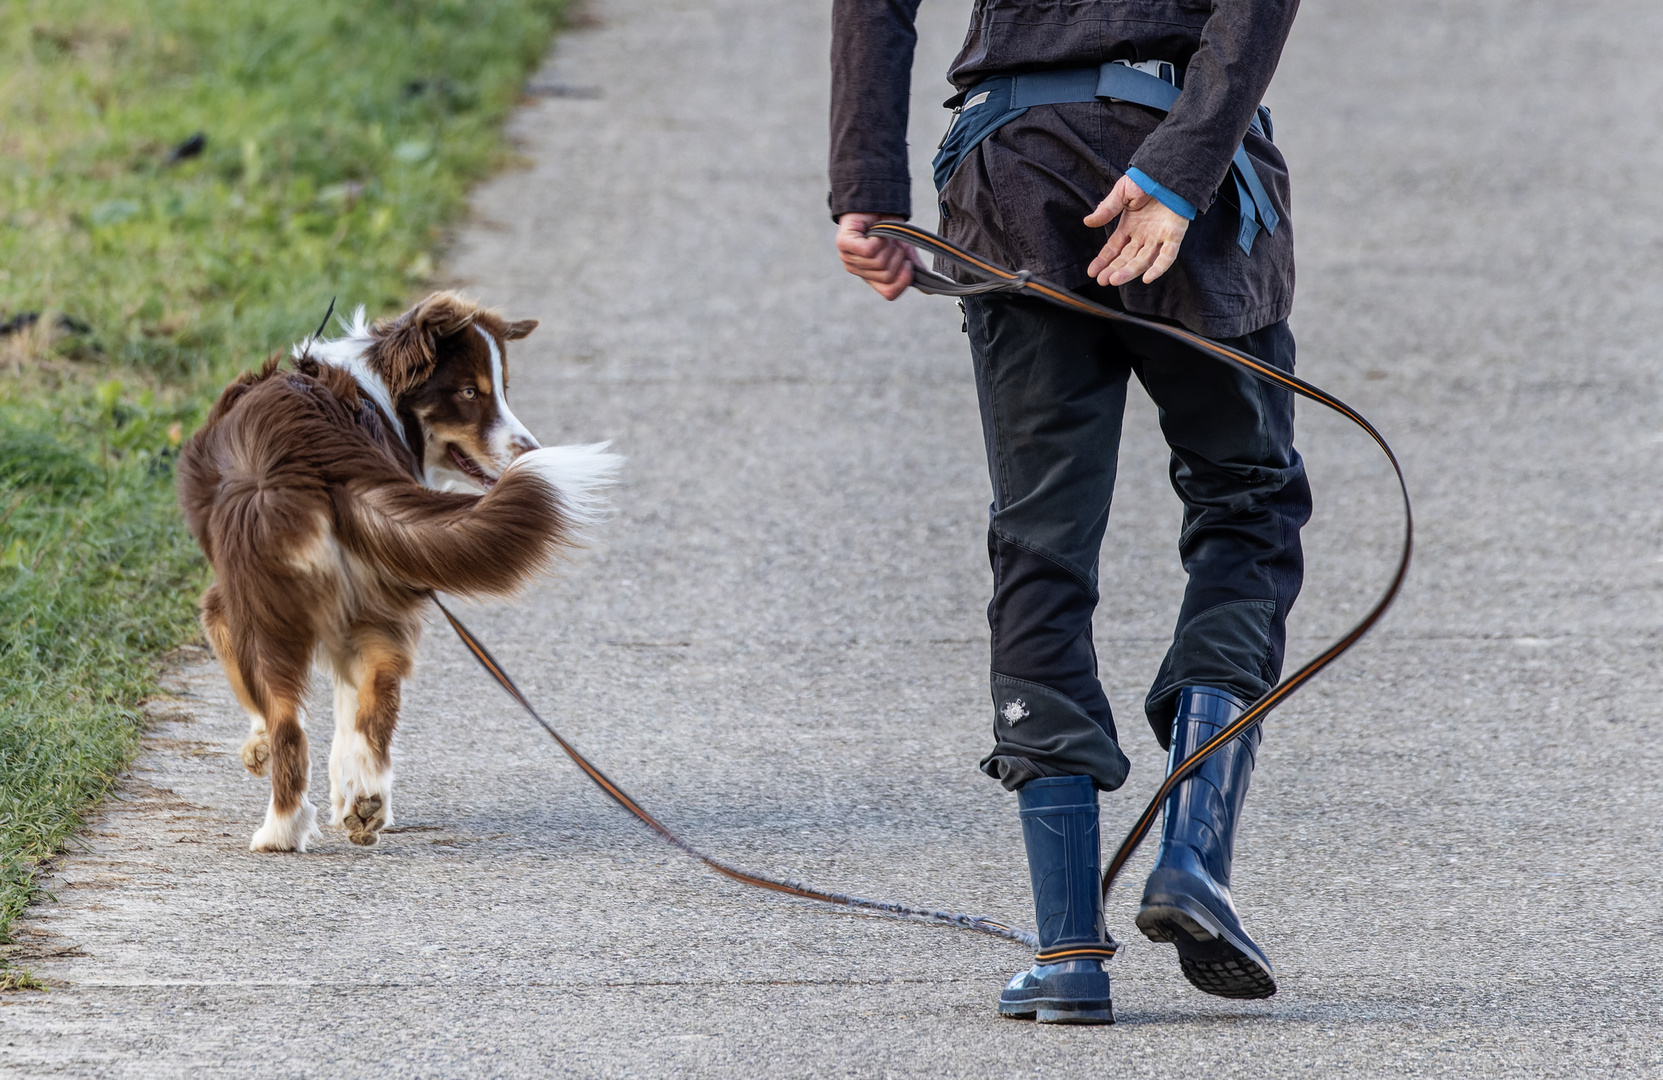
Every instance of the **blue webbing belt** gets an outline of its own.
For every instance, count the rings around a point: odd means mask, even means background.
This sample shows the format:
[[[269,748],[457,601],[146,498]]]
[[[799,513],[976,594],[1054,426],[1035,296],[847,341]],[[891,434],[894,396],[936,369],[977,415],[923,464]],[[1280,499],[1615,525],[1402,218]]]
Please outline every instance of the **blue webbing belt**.
[[[1168,112],[1180,94],[1178,87],[1153,74],[1112,61],[1097,67],[1035,72],[990,78],[965,91],[964,102],[934,160],[934,186],[941,192],[965,156],[994,131],[1037,105],[1087,102],[1099,99],[1121,100]],[[1229,173],[1234,182],[1241,215],[1237,243],[1248,254],[1260,228],[1273,235],[1280,219],[1244,145],[1237,146]],[[1269,139],[1268,112],[1261,105],[1249,128]]]

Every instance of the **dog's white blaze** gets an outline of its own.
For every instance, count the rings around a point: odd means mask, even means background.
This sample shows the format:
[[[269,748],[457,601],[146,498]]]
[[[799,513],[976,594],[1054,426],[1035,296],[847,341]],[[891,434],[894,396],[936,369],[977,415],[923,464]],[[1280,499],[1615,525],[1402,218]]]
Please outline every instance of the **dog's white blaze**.
[[[513,443],[517,440],[533,447],[541,446],[509,408],[504,385],[502,353],[494,336],[476,324],[475,328],[486,341],[489,351],[491,363],[491,382],[498,406],[499,420],[487,437],[489,450],[499,467],[506,466],[512,458]]]

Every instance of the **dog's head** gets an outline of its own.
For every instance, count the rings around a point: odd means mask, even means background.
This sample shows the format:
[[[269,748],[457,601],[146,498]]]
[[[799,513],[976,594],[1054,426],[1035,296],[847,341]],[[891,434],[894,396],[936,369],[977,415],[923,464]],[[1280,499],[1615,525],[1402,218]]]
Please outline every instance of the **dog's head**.
[[[373,342],[364,354],[364,360],[386,387],[410,447],[421,462],[427,486],[443,489],[487,490],[517,456],[540,445],[510,409],[507,398],[508,380],[506,342],[525,338],[538,324],[536,320],[510,321],[451,292],[437,292],[394,319],[379,321],[371,331]]]

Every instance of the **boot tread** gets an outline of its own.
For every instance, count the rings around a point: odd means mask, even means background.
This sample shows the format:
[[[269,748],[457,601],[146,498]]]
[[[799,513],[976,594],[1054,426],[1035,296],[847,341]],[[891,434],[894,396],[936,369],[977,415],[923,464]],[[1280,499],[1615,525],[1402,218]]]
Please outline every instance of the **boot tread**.
[[[1211,995],[1227,998],[1251,1000],[1271,997],[1278,991],[1274,978],[1256,964],[1243,958],[1216,960],[1187,957],[1180,954],[1180,966],[1185,977],[1196,988]]]

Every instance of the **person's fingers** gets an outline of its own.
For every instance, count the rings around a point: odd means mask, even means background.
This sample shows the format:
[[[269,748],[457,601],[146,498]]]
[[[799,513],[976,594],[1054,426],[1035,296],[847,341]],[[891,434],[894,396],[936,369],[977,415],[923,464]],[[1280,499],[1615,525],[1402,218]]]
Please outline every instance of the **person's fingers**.
[[[869,238],[859,237],[850,239],[847,243],[840,241],[838,245],[839,253],[846,265],[859,267],[865,269],[874,269],[892,265],[898,255],[895,249],[898,246],[882,236]]]
[[[883,257],[886,266],[891,270],[897,273],[904,267],[923,266],[922,260],[916,248],[911,245],[896,241],[890,241]]]
[[[869,237],[851,230],[840,231],[836,239],[836,248],[844,257],[871,261],[908,260],[918,264],[920,258],[912,245],[903,243],[884,236]]]
[[[1118,183],[1111,191],[1084,220],[1085,225],[1092,228],[1105,227],[1121,213],[1125,203],[1124,192]]]
[[[1123,212],[1139,210],[1147,206],[1151,198],[1128,176],[1123,175],[1096,209],[1083,220],[1088,227],[1105,227]]]
[[[887,300],[895,300],[911,285],[914,265],[921,265],[916,249],[883,236],[869,236],[866,231],[876,222],[903,219],[896,215],[849,212],[840,216],[834,243],[846,271],[862,279]]]
[[[1159,278],[1174,264],[1180,249],[1180,242],[1169,240],[1159,244],[1159,252],[1152,264],[1142,277],[1143,283],[1150,284]]]
[[[1128,180],[1126,182],[1133,192],[1125,200],[1125,209],[1132,212],[1141,211],[1149,205],[1153,198]]]
[[[1123,216],[1120,224],[1088,267],[1088,273],[1102,284],[1107,284],[1106,275],[1131,252],[1135,252],[1139,244],[1133,229]]]
[[[894,280],[886,284],[881,284],[875,281],[868,282],[885,300],[892,301],[903,295],[912,283],[912,264],[911,260],[905,260],[901,264]]]
[[[884,274],[890,277],[898,276],[902,269],[911,263],[908,252],[903,245],[897,243],[889,242],[879,257]]]
[[[844,254],[841,261],[853,272],[881,272],[894,265],[894,260],[881,251],[875,257],[862,257]]]
[[[1119,255],[1123,245],[1106,244],[1102,250],[1095,256],[1088,266],[1088,276],[1097,278],[1105,272]]]
[[[912,263],[904,260],[894,267],[879,271],[873,271],[858,275],[886,300],[894,300],[904,293],[912,282]]]
[[[875,256],[868,258],[843,255],[845,270],[865,281],[886,300],[895,300],[907,290],[913,279],[913,266],[917,264],[917,252],[909,245],[887,242]]]
[[[840,230],[836,239],[836,247],[841,252],[858,257],[870,258],[874,257],[891,243],[884,236],[868,237],[864,233],[851,230]]]
[[[1088,225],[1106,225],[1108,220],[1101,211],[1117,208],[1118,223],[1104,246],[1088,265],[1088,275],[1102,285],[1122,285],[1144,274],[1145,283],[1152,282],[1169,270],[1175,261],[1189,223],[1143,191],[1124,175],[1096,212],[1085,220]]]
[[[1088,275],[1094,278],[1108,268],[1124,249],[1131,235],[1123,222],[1110,236],[1100,251],[1088,266]]]
[[[1120,257],[1109,267],[1105,284],[1117,286],[1127,283],[1142,274],[1153,261],[1158,250],[1157,246],[1139,238],[1135,238],[1123,251]]]

